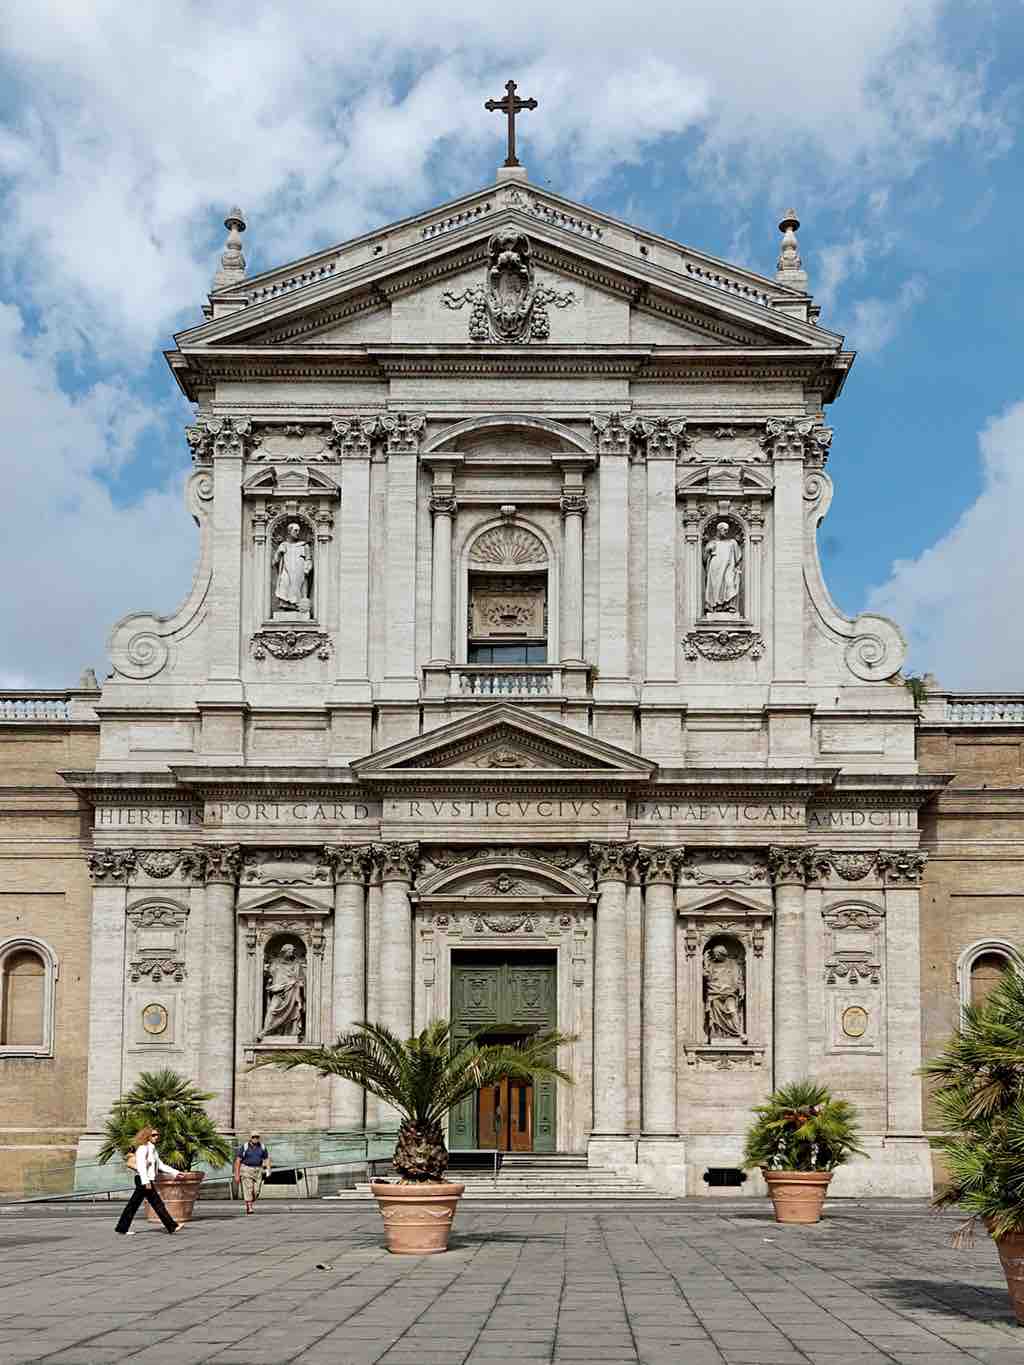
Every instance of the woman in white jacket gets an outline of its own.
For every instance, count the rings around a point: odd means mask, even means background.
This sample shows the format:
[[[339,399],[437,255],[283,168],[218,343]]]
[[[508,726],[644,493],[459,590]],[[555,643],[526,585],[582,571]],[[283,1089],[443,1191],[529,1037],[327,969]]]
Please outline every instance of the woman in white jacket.
[[[145,1127],[136,1134],[134,1141],[135,1155],[135,1188],[116,1225],[115,1231],[122,1235],[135,1235],[130,1225],[143,1201],[147,1200],[158,1216],[169,1234],[176,1232],[179,1226],[168,1212],[154,1185],[155,1177],[158,1171],[178,1178],[183,1174],[163,1162],[155,1145],[160,1133],[154,1127]]]

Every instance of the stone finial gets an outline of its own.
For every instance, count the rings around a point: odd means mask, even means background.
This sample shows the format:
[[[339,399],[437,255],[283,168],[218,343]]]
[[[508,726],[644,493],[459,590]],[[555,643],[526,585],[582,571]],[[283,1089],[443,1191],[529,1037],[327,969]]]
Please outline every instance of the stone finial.
[[[807,274],[803,269],[796,232],[801,224],[793,209],[787,209],[779,224],[779,230],[783,233],[777,265],[776,281],[802,291],[806,291],[808,280]]]
[[[78,690],[96,692],[100,691],[100,687],[94,669],[90,667],[86,667],[83,671],[79,681]]]
[[[245,278],[246,264],[242,248],[241,233],[246,230],[246,225],[241,209],[236,206],[230,210],[224,221],[228,233],[221,259],[221,265],[214,277],[212,289],[217,290],[236,284]]]

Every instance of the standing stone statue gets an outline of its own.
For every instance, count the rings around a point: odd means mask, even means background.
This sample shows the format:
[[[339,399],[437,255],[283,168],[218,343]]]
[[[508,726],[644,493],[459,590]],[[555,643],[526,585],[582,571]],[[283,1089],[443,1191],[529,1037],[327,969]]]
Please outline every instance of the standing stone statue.
[[[704,952],[703,963],[706,1033],[709,1042],[739,1040],[744,1037],[744,1009],[745,991],[743,965],[729,954],[725,944],[719,943]]]
[[[266,1004],[262,1030],[259,1037],[276,1036],[302,1037],[304,1032],[305,982],[304,962],[296,956],[295,945],[286,943],[281,949],[279,955],[266,966]]]
[[[719,521],[716,527],[716,535],[706,543],[703,554],[705,573],[704,603],[706,612],[738,612],[742,572],[742,548],[740,542],[733,536],[728,521]]]
[[[308,585],[313,566],[311,547],[301,539],[301,528],[298,522],[291,522],[287,529],[287,536],[278,546],[274,555],[274,564],[277,571],[277,577],[274,591],[275,607],[309,613]]]

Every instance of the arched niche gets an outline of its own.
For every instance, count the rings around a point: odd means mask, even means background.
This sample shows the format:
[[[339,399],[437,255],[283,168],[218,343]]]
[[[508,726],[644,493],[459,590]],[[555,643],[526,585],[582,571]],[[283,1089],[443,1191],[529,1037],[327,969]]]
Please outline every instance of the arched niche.
[[[54,1050],[55,989],[59,968],[56,953],[46,941],[32,935],[16,935],[0,941],[0,1056],[53,1057]]]
[[[542,641],[543,649],[533,649],[538,656],[511,662],[549,664],[560,657],[559,563],[557,551],[543,526],[517,513],[485,520],[468,531],[459,549],[458,567],[456,663],[489,662],[469,658],[481,645],[535,647]]]
[[[979,968],[990,963],[993,967],[1001,962],[1003,971],[1012,969],[1020,971],[1024,970],[1024,956],[1018,946],[1002,938],[986,937],[975,941],[964,948],[957,959],[956,977],[961,1023],[964,1018],[964,1011],[967,1006],[983,1003]],[[986,997],[994,981],[983,990]]]

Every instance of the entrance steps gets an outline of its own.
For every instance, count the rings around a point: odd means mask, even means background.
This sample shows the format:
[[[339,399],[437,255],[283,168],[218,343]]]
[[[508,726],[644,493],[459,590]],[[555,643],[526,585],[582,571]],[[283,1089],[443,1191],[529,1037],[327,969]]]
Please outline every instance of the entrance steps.
[[[466,1185],[464,1199],[472,1201],[522,1201],[526,1202],[662,1200],[666,1197],[637,1180],[610,1170],[588,1167],[585,1154],[507,1154],[495,1179],[494,1172],[479,1167],[463,1171],[454,1166],[449,1171],[450,1178]],[[333,1198],[356,1201],[371,1198],[369,1183],[356,1184],[355,1190],[339,1191]]]

